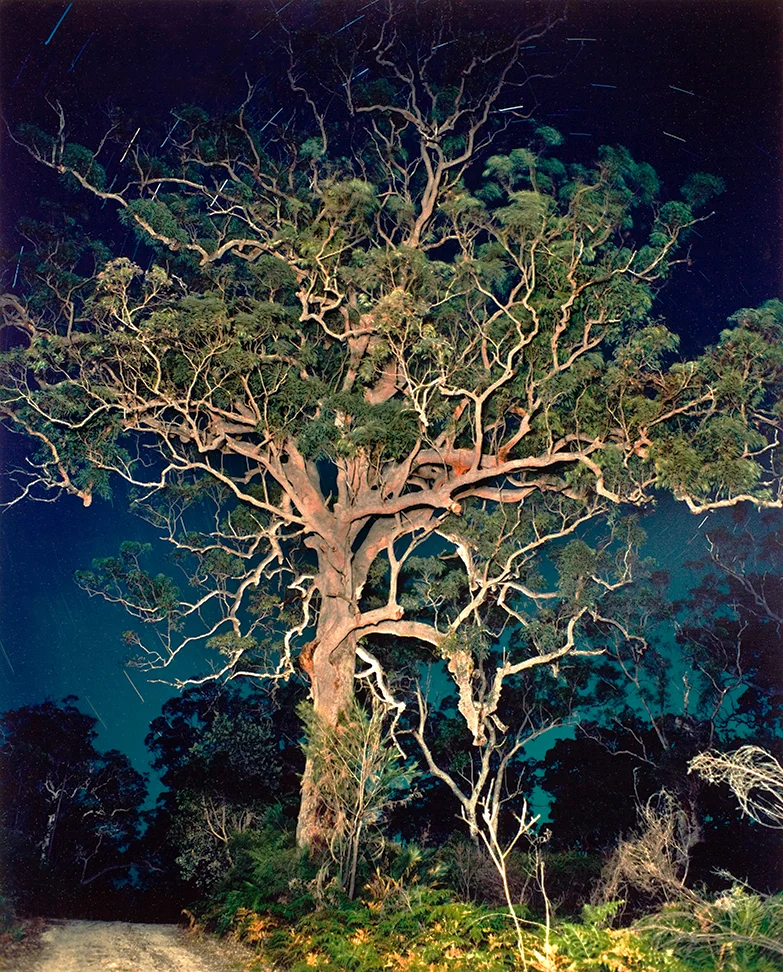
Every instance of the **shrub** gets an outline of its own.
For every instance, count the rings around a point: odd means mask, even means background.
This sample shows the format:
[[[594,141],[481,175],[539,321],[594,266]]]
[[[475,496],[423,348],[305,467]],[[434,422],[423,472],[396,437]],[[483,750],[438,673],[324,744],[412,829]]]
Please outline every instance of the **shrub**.
[[[235,927],[238,913],[263,912],[293,921],[312,910],[314,901],[310,883],[314,876],[313,869],[295,846],[294,837],[272,823],[274,811],[268,814],[264,826],[256,830],[249,830],[236,836],[230,844],[234,865],[214,894],[198,909],[200,917],[216,927],[221,934]]]
[[[298,709],[307,731],[306,754],[311,761],[314,781],[330,822],[329,852],[336,867],[338,880],[350,898],[354,897],[360,860],[366,854],[371,837],[380,837],[380,826],[391,807],[408,800],[416,769],[412,763],[403,763],[387,724],[388,711],[373,699],[370,711],[366,711],[357,703],[341,717],[335,727],[318,720],[311,706],[303,703]]]
[[[660,912],[640,921],[636,926],[654,944],[662,949],[672,949],[686,962],[689,972],[771,972],[783,966],[783,895],[760,896],[738,885],[712,901],[692,900],[664,906]]]
[[[461,835],[457,835],[449,839],[438,852],[444,867],[444,881],[463,900],[491,905],[503,905],[505,901],[502,879],[485,848],[474,843]],[[513,892],[519,899],[522,895],[527,877],[526,872],[515,857],[509,863],[509,882]]]

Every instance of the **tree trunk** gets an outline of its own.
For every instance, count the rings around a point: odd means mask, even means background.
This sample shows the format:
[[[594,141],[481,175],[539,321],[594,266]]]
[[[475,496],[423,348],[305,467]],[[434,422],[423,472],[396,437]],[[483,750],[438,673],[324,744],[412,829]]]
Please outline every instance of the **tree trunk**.
[[[350,570],[340,571],[334,569],[332,557],[329,570],[322,569],[319,578],[321,601],[315,639],[302,653],[302,666],[310,678],[314,714],[324,724],[331,727],[336,725],[340,715],[348,709],[353,701],[356,641],[353,631],[356,615],[350,583],[345,583],[346,574],[350,579]],[[301,800],[297,829],[297,841],[299,846],[316,852],[327,845],[331,823],[325,815],[319,798],[318,783],[313,774],[312,759],[308,756],[302,781]]]
[[[59,819],[64,790],[64,784],[62,784],[57,791],[57,802],[52,814],[49,815],[47,821],[47,830],[42,843],[41,852],[41,863],[45,865],[49,864],[52,858],[53,840]]]

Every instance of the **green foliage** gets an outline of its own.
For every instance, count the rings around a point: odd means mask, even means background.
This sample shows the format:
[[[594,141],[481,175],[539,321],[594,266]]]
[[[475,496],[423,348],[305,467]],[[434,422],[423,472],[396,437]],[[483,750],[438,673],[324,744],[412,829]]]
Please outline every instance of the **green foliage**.
[[[388,895],[389,881],[375,879],[367,885],[361,899],[307,914],[294,921],[278,909],[256,909],[246,905],[235,908],[229,920],[221,920],[221,931],[232,930],[242,941],[258,950],[258,969],[264,961],[294,972],[315,968],[367,972],[389,968],[409,972],[442,972],[475,969],[491,972],[519,968],[520,957],[508,917],[487,908],[449,900],[432,888],[422,888],[393,905]],[[718,901],[695,903],[687,912],[669,907],[629,928],[605,927],[623,902],[611,902],[599,908],[586,907],[582,922],[557,922],[546,935],[543,927],[528,921],[523,936],[525,967],[531,972],[771,972],[778,968],[780,903],[776,898],[762,899],[737,889]]]
[[[323,154],[323,145],[321,140],[317,138],[309,138],[303,142],[299,149],[299,154],[301,158],[314,160],[320,158]]]
[[[314,908],[314,900],[308,884],[314,877],[314,869],[296,847],[293,834],[280,828],[279,812],[273,807],[257,826],[233,837],[229,851],[232,865],[210,897],[203,913],[205,918],[214,923],[219,933],[224,933],[241,921],[244,913],[261,911],[287,922],[295,922]]]
[[[87,179],[97,188],[101,190],[106,189],[106,177],[104,168],[97,163],[92,152],[84,146],[74,143],[67,143],[62,150],[61,163],[68,168],[72,169]],[[65,178],[69,187],[73,190],[81,189],[81,185],[71,174],[66,174]]]
[[[411,762],[405,763],[388,732],[387,723],[388,713],[374,700],[369,713],[357,703],[340,717],[336,726],[330,726],[316,716],[311,706],[303,703],[298,710],[306,730],[305,751],[312,767],[313,783],[330,823],[328,828],[329,852],[337,867],[339,884],[353,897],[360,859],[372,850],[372,841],[379,833],[379,828],[389,810],[407,798],[417,770]]]
[[[14,908],[10,899],[4,895],[0,895],[0,935],[7,935],[12,932],[16,924],[16,917]]]
[[[214,892],[238,864],[248,835],[267,830],[280,815],[273,811],[278,801],[289,796],[292,783],[286,776],[291,771],[280,738],[279,714],[265,696],[243,690],[236,682],[222,687],[209,682],[168,701],[161,716],[154,720],[146,743],[154,755],[154,767],[160,771],[167,789],[160,801],[160,820],[172,861],[183,881],[203,892]]]
[[[541,126],[535,129],[535,136],[542,141],[545,146],[556,146],[563,143],[563,136],[557,130],[550,126]]]
[[[146,622],[151,623],[164,619],[176,622],[180,612],[179,592],[177,587],[167,575],[160,573],[153,575],[141,566],[141,559],[150,553],[152,545],[131,541],[122,542],[118,557],[95,558],[92,571],[79,571],[75,574],[78,585],[92,592],[101,592],[125,604],[129,611]]]
[[[643,933],[662,950],[672,951],[679,956],[688,972],[773,972],[780,968],[783,957],[783,894],[764,898],[736,884],[731,890],[711,901],[699,900],[664,907],[659,913],[642,920],[638,925]]]
[[[52,150],[56,143],[54,138],[50,135],[42,130],[38,126],[28,123],[18,125],[15,133],[17,138],[24,143],[29,145],[42,156],[47,156]]]
[[[712,198],[722,193],[725,189],[725,182],[718,177],[707,173],[692,173],[681,188],[681,193],[688,203],[694,208],[701,207]]]
[[[582,909],[582,923],[587,927],[597,928],[609,925],[621,909],[625,902],[621,900],[616,900],[608,901],[598,905],[585,904]]]
[[[485,179],[492,176],[500,177],[509,184],[513,184],[520,178],[528,175],[530,169],[536,165],[537,159],[533,152],[525,148],[516,148],[507,155],[500,155],[492,156],[487,160],[483,174]]]
[[[260,945],[260,956],[294,972],[302,972],[311,967],[359,972],[389,968],[419,972],[451,969],[463,972],[474,969],[484,972],[499,972],[516,967],[511,946],[513,936],[506,918],[485,908],[451,902],[440,892],[426,888],[411,897],[403,908],[384,907],[387,897],[385,888],[369,885],[362,901],[346,902],[339,908],[330,908],[304,917],[293,927],[287,926],[269,914],[238,913],[235,926],[240,937],[249,943]]]
[[[478,969],[493,972],[519,967],[519,955],[507,915],[479,906],[449,901],[433,889],[422,888],[418,894],[409,894],[404,905],[389,907],[388,884],[375,880],[367,886],[361,900],[309,914],[293,922],[276,910],[235,907],[230,921],[222,921],[221,929],[231,929],[243,942],[258,949],[259,961],[297,972],[315,968],[368,972],[389,968],[419,972]],[[774,906],[767,900],[752,919],[746,913],[740,920],[734,905],[734,928],[707,944],[708,935],[693,934],[693,942],[687,942],[689,929],[677,929],[665,910],[636,927],[615,929],[604,926],[621,902],[586,911],[583,923],[565,922],[553,925],[547,939],[542,928],[531,922],[524,933],[525,963],[530,972],[739,972],[770,972],[778,966],[774,958],[767,959],[763,943],[744,943],[740,925],[775,932],[759,913],[769,914]],[[658,928],[661,921],[668,921],[674,929],[668,939]],[[725,903],[705,904],[701,907],[711,910],[726,908]],[[774,954],[780,947],[773,938],[768,946]]]
[[[120,214],[121,221],[131,227],[138,227],[137,217],[145,222],[156,232],[180,243],[187,242],[188,238],[186,233],[180,226],[175,216],[163,201],[148,199],[138,199],[129,204]],[[147,239],[143,234],[142,238]]]
[[[324,189],[322,196],[326,214],[338,215],[345,220],[354,219],[365,222],[378,206],[377,189],[369,183],[357,178],[333,182]]]
[[[27,965],[26,950],[31,944],[34,948],[37,944],[37,933],[41,931],[36,921],[18,917],[13,900],[4,894],[0,894],[0,967],[10,969]]]
[[[535,191],[518,191],[508,194],[511,204],[497,210],[495,214],[503,226],[512,231],[520,233],[528,232],[532,234],[539,232],[545,220],[549,206],[549,201],[547,197]]]
[[[413,413],[397,402],[391,401],[370,405],[362,395],[343,393],[328,396],[323,403],[321,414],[308,423],[297,437],[297,444],[305,458],[324,459],[353,458],[361,454],[376,462],[390,459],[399,460],[409,453],[417,441],[417,427]]]
[[[677,339],[661,325],[649,321],[655,280],[665,276],[697,209],[722,188],[718,178],[698,172],[683,184],[683,199],[656,203],[661,188],[653,170],[619,146],[602,146],[594,168],[565,163],[548,155],[562,137],[546,125],[534,128],[531,143],[483,159],[483,183],[472,193],[457,181],[437,200],[427,240],[447,239],[453,225],[467,242],[457,257],[446,260],[406,240],[418,203],[402,198],[379,165],[352,166],[345,158],[332,157],[313,133],[301,140],[285,187],[272,156],[259,159],[278,199],[274,206],[239,175],[223,192],[252,205],[259,242],[247,240],[216,263],[186,252],[185,244],[211,249],[230,236],[251,232],[231,215],[223,226],[193,187],[205,176],[197,160],[186,174],[192,188],[128,200],[119,218],[175,262],[144,274],[127,260],[111,261],[91,280],[73,275],[82,228],[71,221],[46,242],[61,282],[74,285],[98,333],[85,326],[77,351],[53,333],[7,355],[3,368],[10,378],[9,399],[21,420],[46,428],[77,488],[107,495],[107,469],[134,463],[126,443],[125,383],[199,403],[202,424],[253,399],[261,419],[242,435],[290,438],[306,458],[340,463],[361,459],[378,477],[383,463],[402,461],[423,437],[455,434],[458,445],[471,446],[470,408],[456,421],[454,387],[496,389],[483,406],[497,442],[512,439],[516,456],[541,453],[551,435],[614,436],[620,395],[630,436],[655,430],[652,449],[627,463],[627,448],[606,444],[597,459],[611,488],[625,498],[656,460],[660,487],[728,495],[764,492],[759,433],[745,417],[742,441],[714,456],[715,433],[693,443],[700,419],[688,401],[707,385],[716,396],[716,407],[730,416],[760,406],[771,379],[780,377],[773,305],[758,311],[768,323],[761,325],[747,314],[696,369],[691,387],[675,388],[684,366],[669,366]],[[206,165],[214,163],[222,137],[239,150],[235,127],[191,107],[180,115]],[[100,189],[104,177],[88,148],[69,142],[63,150],[63,166]],[[520,266],[509,254],[513,240],[525,262],[535,258],[535,286],[523,302],[518,286]],[[373,333],[360,353],[333,337],[362,319]],[[536,384],[536,406],[525,435],[515,439],[528,375]],[[563,483],[588,492],[592,480],[587,470],[563,469]],[[446,84],[436,93],[434,115],[447,116],[457,91]],[[45,135],[29,127],[19,134],[44,158],[48,152]],[[381,85],[392,100],[400,95],[392,82],[374,81],[356,94],[360,100]],[[150,160],[150,174],[179,171],[173,157]],[[568,367],[550,367],[555,333]],[[681,421],[659,421],[670,404],[684,404]],[[488,371],[478,345],[497,349]],[[189,443],[194,429],[183,420],[176,432]],[[39,309],[51,306],[52,294],[38,290]],[[19,388],[31,389],[29,406],[19,404]],[[524,350],[505,358],[522,332]],[[504,360],[513,361],[512,374],[499,381]],[[621,246],[618,230],[639,237]],[[66,428],[41,422],[47,412]],[[476,327],[485,332],[482,343],[472,339]],[[515,293],[507,314],[496,312]]]
[[[691,972],[690,966],[682,962],[672,949],[664,950],[660,949],[633,929],[612,929],[601,927],[601,922],[595,920],[594,915],[588,915],[584,924],[566,923],[556,925],[551,936],[549,949],[535,950],[532,968],[544,972],[561,969],[570,972],[649,972]]]

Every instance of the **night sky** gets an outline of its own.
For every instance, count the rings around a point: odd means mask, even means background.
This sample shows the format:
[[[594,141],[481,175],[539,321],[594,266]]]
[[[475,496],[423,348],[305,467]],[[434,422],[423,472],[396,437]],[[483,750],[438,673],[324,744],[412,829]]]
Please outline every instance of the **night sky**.
[[[783,63],[783,4],[758,0],[578,0],[569,4],[566,21],[524,56],[523,67],[533,78],[519,100],[567,137],[561,157],[590,163],[599,144],[624,144],[638,160],[652,163],[672,196],[690,171],[709,171],[724,178],[728,190],[715,201],[716,215],[702,226],[692,252],[694,266],[679,270],[661,293],[656,308],[691,353],[713,340],[733,311],[781,295]],[[120,105],[131,126],[162,125],[169,111],[186,102],[222,109],[239,105],[245,93],[244,71],[252,80],[285,67],[268,38],[275,9],[268,0],[144,0],[74,0],[73,4],[35,0],[0,0],[0,90],[4,120],[12,127],[30,121],[50,130],[55,119],[44,98],[60,99],[71,122],[73,138],[90,146],[103,129],[108,104]],[[0,516],[0,637],[7,657],[0,651],[0,710],[73,693],[100,716],[98,746],[126,751],[140,769],[148,768],[142,738],[172,689],[130,672],[143,703],[125,674],[120,634],[130,624],[122,611],[82,593],[71,580],[74,570],[89,567],[92,557],[113,555],[121,539],[153,539],[152,528],[125,513],[120,491],[112,504],[98,500],[86,510],[77,499],[15,505]],[[21,242],[13,227],[20,215],[34,215],[38,200],[57,194],[55,178],[3,137],[0,239],[4,266],[1,286],[10,288]],[[700,534],[692,517],[667,502],[648,519],[652,551],[670,568],[699,553]],[[292,34],[315,23],[330,34],[361,15],[366,0],[336,3],[293,0],[279,15]],[[482,20],[492,31],[513,33],[544,5],[507,0],[482,7]],[[18,443],[4,431],[0,441],[3,468],[23,458]],[[466,0],[453,3],[454,16],[469,21],[479,5]],[[361,20],[341,33],[348,45]],[[196,673],[198,661],[177,674]]]

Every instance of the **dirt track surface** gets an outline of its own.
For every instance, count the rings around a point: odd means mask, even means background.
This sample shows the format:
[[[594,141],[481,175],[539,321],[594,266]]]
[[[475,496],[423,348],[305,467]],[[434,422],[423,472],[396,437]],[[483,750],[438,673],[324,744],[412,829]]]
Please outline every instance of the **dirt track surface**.
[[[232,972],[242,966],[222,954],[217,943],[207,940],[192,940],[176,925],[149,924],[74,920],[53,922],[42,934],[40,952],[19,968],[19,972],[141,972]]]

